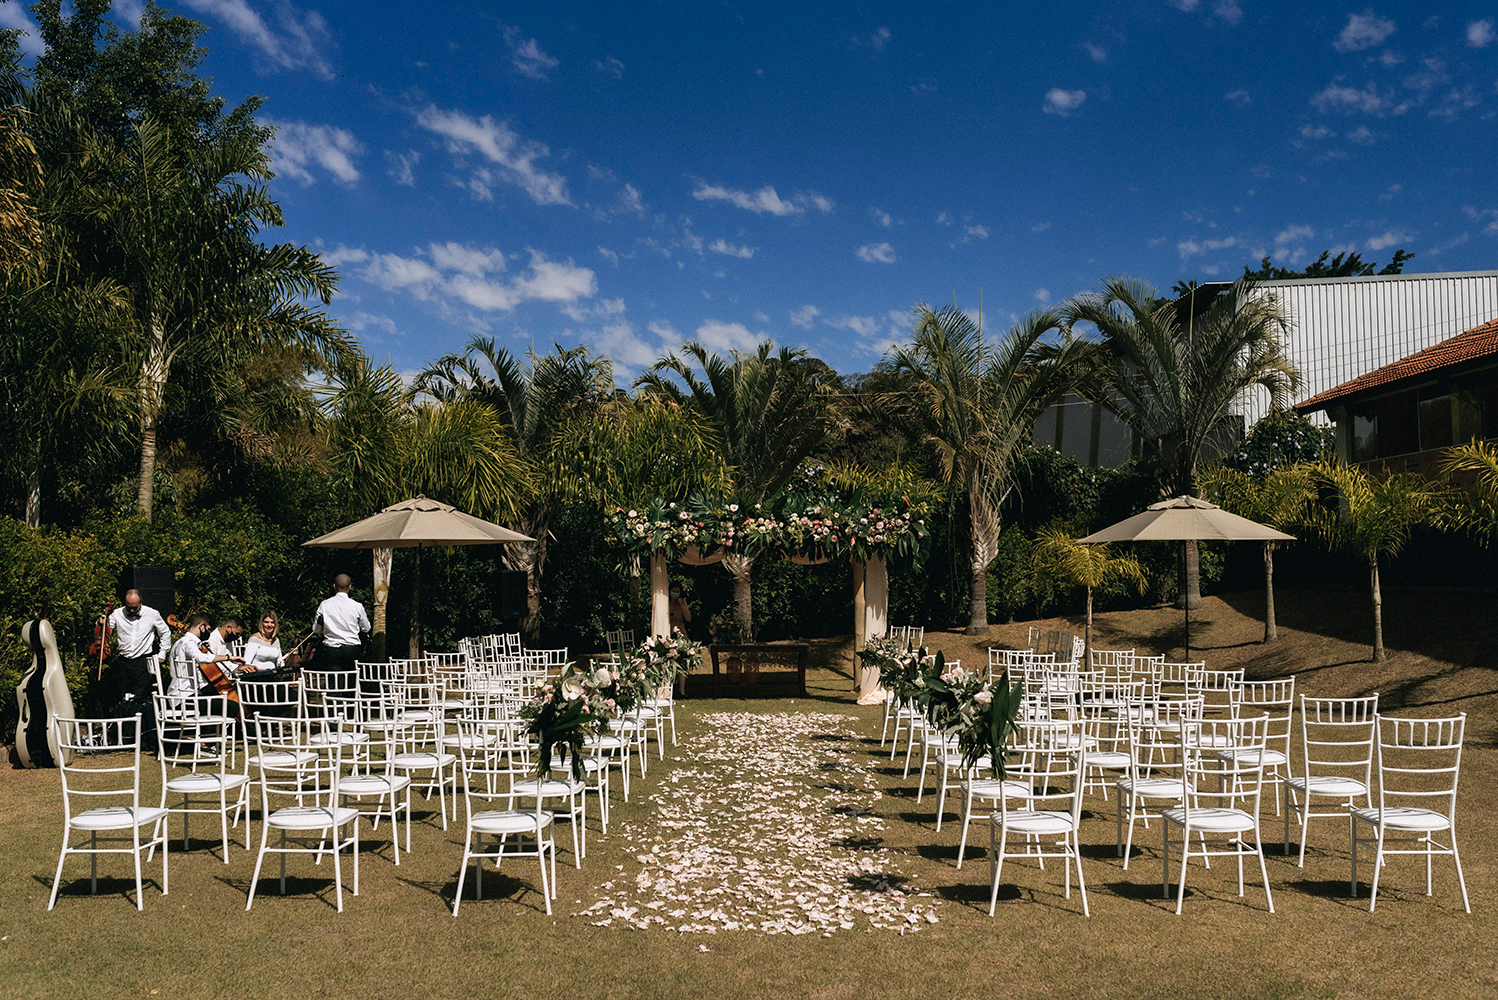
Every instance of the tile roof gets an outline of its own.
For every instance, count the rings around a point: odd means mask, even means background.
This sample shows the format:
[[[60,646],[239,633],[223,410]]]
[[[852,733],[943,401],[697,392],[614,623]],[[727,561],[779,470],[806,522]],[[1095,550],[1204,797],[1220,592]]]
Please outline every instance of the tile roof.
[[[1325,391],[1295,405],[1294,409],[1303,414],[1326,408],[1336,401],[1394,382],[1491,355],[1498,355],[1498,316],[1479,326]]]

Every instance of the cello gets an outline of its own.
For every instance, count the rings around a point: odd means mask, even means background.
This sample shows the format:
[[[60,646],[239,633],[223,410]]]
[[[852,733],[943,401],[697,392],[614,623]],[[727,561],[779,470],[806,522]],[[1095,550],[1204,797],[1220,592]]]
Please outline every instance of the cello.
[[[19,717],[16,733],[16,750],[22,766],[28,768],[49,767],[68,762],[68,754],[60,753],[53,721],[58,715],[71,718],[75,714],[53,628],[47,619],[35,619],[25,625],[21,633],[33,652],[32,662],[17,687]]]
[[[218,694],[223,695],[237,706],[239,702],[239,698],[234,679],[215,662],[200,662],[198,666],[208,685]],[[175,614],[169,614],[166,619],[169,626],[179,631],[186,632],[186,625],[176,618]],[[208,643],[205,638],[199,647],[202,652],[208,652]]]

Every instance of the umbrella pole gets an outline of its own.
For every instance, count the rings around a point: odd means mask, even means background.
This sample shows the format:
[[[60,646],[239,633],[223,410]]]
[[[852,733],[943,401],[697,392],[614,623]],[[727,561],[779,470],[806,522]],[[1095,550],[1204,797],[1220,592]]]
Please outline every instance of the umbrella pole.
[[[421,595],[421,553],[422,547],[419,543],[415,549],[415,561],[413,569],[412,598],[412,623],[410,656],[414,659],[422,656],[423,640],[420,609]]]
[[[1184,662],[1190,662],[1190,631],[1189,596],[1186,585],[1187,559],[1187,542],[1181,541],[1181,585],[1183,600],[1183,607],[1185,618],[1185,637],[1184,641],[1185,651]]]

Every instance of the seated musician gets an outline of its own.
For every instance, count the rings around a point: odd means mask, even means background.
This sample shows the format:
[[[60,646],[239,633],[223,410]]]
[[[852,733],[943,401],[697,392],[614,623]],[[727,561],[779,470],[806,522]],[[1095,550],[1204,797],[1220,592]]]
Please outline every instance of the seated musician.
[[[286,659],[279,637],[279,619],[274,611],[266,611],[261,617],[259,630],[248,637],[242,654],[246,671],[273,670],[284,666]]]
[[[212,638],[221,631],[213,628],[207,616],[199,614],[189,617],[185,634],[172,647],[170,661],[170,682],[166,695],[176,703],[199,694],[214,694],[202,667],[207,664],[217,664],[227,672],[240,660],[226,652],[220,653],[214,652]]]
[[[244,630],[243,622],[236,616],[227,616],[220,626],[210,631],[208,639],[212,652],[223,661],[227,661],[227,665],[223,667],[225,673],[232,676],[244,668],[244,659],[233,652],[229,644],[242,637]]]

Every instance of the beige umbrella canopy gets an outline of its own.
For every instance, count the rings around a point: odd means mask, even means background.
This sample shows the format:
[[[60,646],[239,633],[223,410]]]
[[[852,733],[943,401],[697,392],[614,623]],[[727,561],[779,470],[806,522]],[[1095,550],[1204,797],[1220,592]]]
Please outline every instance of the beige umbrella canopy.
[[[1276,541],[1295,540],[1293,536],[1246,518],[1230,513],[1211,503],[1191,496],[1181,496],[1150,505],[1145,511],[1080,539],[1078,544],[1091,544],[1142,541]],[[1189,611],[1186,607],[1186,656],[1190,658]]]
[[[509,543],[535,541],[530,537],[468,514],[442,502],[419,496],[385,508],[376,514],[304,543],[304,546],[356,549],[387,549],[415,546],[418,550],[413,579],[412,597],[417,649],[421,649],[420,600],[420,549],[426,547]]]

